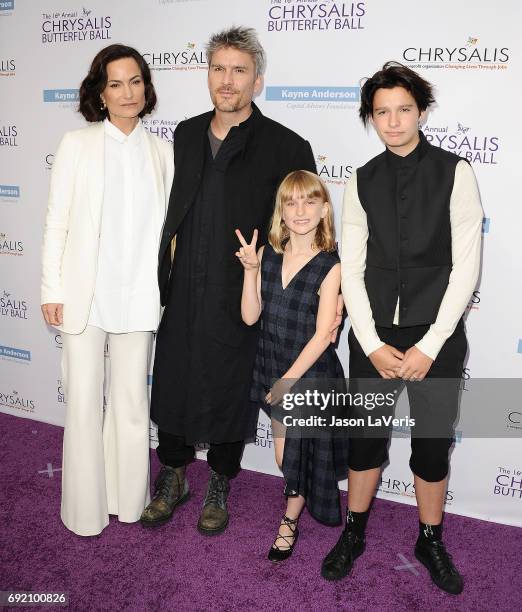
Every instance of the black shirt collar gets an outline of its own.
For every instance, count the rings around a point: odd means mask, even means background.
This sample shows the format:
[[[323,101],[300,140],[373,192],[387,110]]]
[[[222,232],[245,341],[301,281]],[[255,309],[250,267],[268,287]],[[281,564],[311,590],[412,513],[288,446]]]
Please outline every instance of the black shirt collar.
[[[414,167],[424,156],[430,146],[423,132],[419,130],[419,142],[415,148],[415,149],[405,156],[401,156],[394,153],[388,148],[386,148],[386,157],[389,164],[396,169],[406,169]]]
[[[254,136],[256,127],[259,123],[263,116],[261,112],[254,102],[251,102],[252,108],[252,112],[247,119],[242,122],[237,126],[233,126],[229,131],[225,140],[232,138],[235,138],[236,135],[240,137],[242,143],[241,150],[243,157],[245,156],[247,147]],[[215,108],[210,115],[208,127],[209,129],[212,118],[215,114]]]
[[[251,127],[262,115],[261,111],[258,108],[252,100],[251,104],[252,108],[252,112],[247,119],[246,119],[237,126],[233,126],[230,130],[237,129],[247,129]],[[209,120],[209,127],[212,120],[215,115],[215,107],[211,113]]]

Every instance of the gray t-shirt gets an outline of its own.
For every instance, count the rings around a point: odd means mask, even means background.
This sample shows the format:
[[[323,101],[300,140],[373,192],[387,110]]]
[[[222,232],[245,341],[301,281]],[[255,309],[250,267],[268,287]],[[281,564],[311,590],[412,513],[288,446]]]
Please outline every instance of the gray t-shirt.
[[[218,139],[213,133],[210,126],[209,125],[208,132],[208,136],[211,149],[212,157],[215,158],[223,141],[223,140]]]

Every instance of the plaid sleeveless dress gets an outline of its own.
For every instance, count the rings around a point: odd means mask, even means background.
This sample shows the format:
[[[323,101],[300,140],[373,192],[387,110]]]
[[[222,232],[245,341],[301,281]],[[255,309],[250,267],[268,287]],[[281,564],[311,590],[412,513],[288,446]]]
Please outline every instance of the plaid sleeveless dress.
[[[279,418],[269,405],[264,400],[274,381],[280,378],[290,367],[315,333],[319,299],[318,290],[331,268],[340,261],[337,253],[320,252],[302,267],[283,290],[282,283],[282,255],[275,252],[271,245],[267,244],[264,249],[261,267],[261,296],[263,305],[260,334],[253,377],[251,400],[262,406],[269,415]],[[339,499],[338,480],[346,478],[348,466],[347,437],[331,436],[326,433],[319,438],[286,437],[282,469],[286,484],[285,495],[303,495],[310,514],[325,524],[338,524],[342,521]],[[336,391],[346,392],[343,368],[331,343],[324,352],[302,378],[336,379]]]

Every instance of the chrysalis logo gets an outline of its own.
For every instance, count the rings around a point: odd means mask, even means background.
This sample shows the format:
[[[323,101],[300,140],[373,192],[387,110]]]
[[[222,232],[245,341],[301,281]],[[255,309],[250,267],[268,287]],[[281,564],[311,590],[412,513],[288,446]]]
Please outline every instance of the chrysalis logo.
[[[18,298],[4,289],[0,295],[0,316],[27,320],[28,311],[27,302]]]
[[[111,16],[96,16],[92,14],[92,10],[84,8],[70,11],[57,11],[49,13],[42,13],[42,26],[41,43],[70,42],[78,42],[88,40],[106,40],[111,38],[110,33],[112,25]]]
[[[480,290],[475,290],[472,295],[468,304],[467,309],[470,310],[477,310],[479,309],[479,305],[481,301],[480,294]]]
[[[62,381],[63,380],[58,379],[57,382],[57,402],[65,404],[66,400],[64,391],[64,387]]]
[[[383,475],[381,478],[380,483],[378,488],[380,492],[409,497],[415,497],[415,486],[413,482],[409,481],[404,481],[387,477]],[[454,497],[453,491],[448,489],[446,492],[446,503],[450,503],[453,501]]]
[[[507,468],[499,467],[499,473],[496,477],[493,491],[494,495],[499,495],[516,499],[522,499],[522,471],[515,468]]]
[[[7,146],[11,147],[18,146],[17,138],[19,134],[18,129],[16,125],[2,125],[0,128],[0,146]]]
[[[327,184],[344,185],[350,177],[352,173],[352,165],[342,163],[334,162],[324,155],[318,155],[316,160],[317,162],[317,173]]]
[[[185,71],[202,69],[207,70],[207,62],[204,50],[198,50],[195,42],[188,42],[184,49],[178,50],[153,51],[144,53],[143,57],[151,69],[160,71],[167,70],[185,70]]]
[[[460,65],[462,67],[471,66],[495,69],[504,67],[509,60],[509,48],[505,47],[482,47],[477,46],[479,39],[470,35],[463,46],[457,47],[409,47],[404,50],[402,56],[404,61],[410,63],[417,62],[421,63],[422,67],[428,68],[432,65],[442,64],[446,64],[445,68],[453,68]]]
[[[497,157],[501,150],[501,140],[499,136],[493,135],[489,135],[477,134],[472,127],[459,121],[452,130],[448,125],[439,126],[427,124],[422,128],[427,140],[431,144],[452,152],[473,164],[490,165],[497,165],[499,162]]]
[[[4,255],[23,256],[24,252],[23,242],[21,241],[14,240],[4,233],[0,233],[0,255]]]
[[[359,30],[364,29],[363,21],[366,11],[365,2],[339,2],[335,1],[305,4],[302,0],[287,0],[283,3],[271,0],[268,15],[267,30],[279,32],[346,30]]]
[[[10,393],[6,393],[0,392],[0,405],[8,408],[15,409],[19,410],[23,412],[33,412],[35,408],[35,403],[32,399],[28,399],[21,396],[18,391],[14,390]]]
[[[271,448],[273,443],[273,436],[272,431],[270,425],[262,422],[258,422],[256,432],[255,445],[265,448]]]
[[[0,59],[0,76],[14,76],[16,70],[15,59]]]
[[[142,121],[144,127],[151,133],[169,142],[173,142],[175,129],[179,122],[178,120],[174,120],[155,118],[151,119],[145,117]]]

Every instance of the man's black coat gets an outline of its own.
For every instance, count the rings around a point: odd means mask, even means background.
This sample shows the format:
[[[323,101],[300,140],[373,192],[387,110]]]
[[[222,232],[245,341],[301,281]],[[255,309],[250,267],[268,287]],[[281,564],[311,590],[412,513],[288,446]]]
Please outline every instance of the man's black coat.
[[[240,229],[246,239],[250,241],[254,228],[259,230],[258,247],[266,243],[269,222],[273,213],[276,190],[283,178],[291,171],[301,169],[317,172],[310,144],[293,131],[266,117],[253,105],[252,125],[243,152],[230,162],[225,181],[225,201],[230,203],[232,224],[231,243],[232,252],[238,249],[239,244],[233,232],[236,227]],[[207,133],[209,125],[214,113],[211,111],[182,122],[177,126],[174,137],[175,172],[166,221],[163,230],[159,253],[158,277],[162,305],[166,305],[171,267],[170,245],[187,212],[195,201],[203,171]],[[242,268],[237,261],[231,260],[230,279],[232,291],[242,286]]]
[[[213,230],[192,226],[187,238],[183,224],[185,218],[193,224],[195,219],[186,216],[191,207],[197,205],[208,153],[208,128],[214,113],[210,112],[179,123],[174,136],[175,173],[167,217],[163,231],[159,255],[159,282],[162,304],[167,306],[157,336],[151,404],[151,417],[161,430],[183,437],[188,445],[196,441],[219,443],[239,441],[250,435],[254,412],[248,404],[257,343],[257,326],[248,327],[241,319],[241,298],[243,282],[243,267],[234,255],[240,245],[233,229],[238,228],[249,241],[254,229],[259,229],[258,246],[265,245],[277,189],[283,178],[291,171],[301,169],[317,171],[309,143],[287,128],[267,118],[254,105],[252,115],[236,129],[247,130],[239,139],[240,145],[227,163],[222,182],[224,192],[217,193],[214,203],[224,216],[215,215],[213,222],[221,225],[213,231],[225,238],[219,240],[226,253],[217,253],[212,261],[212,277],[200,292],[185,276],[187,268],[179,266],[182,253],[191,248],[190,235]],[[171,272],[171,241],[177,233],[178,264],[174,253],[174,265]],[[193,280],[201,289],[201,278]],[[210,236],[201,236],[204,243]]]

